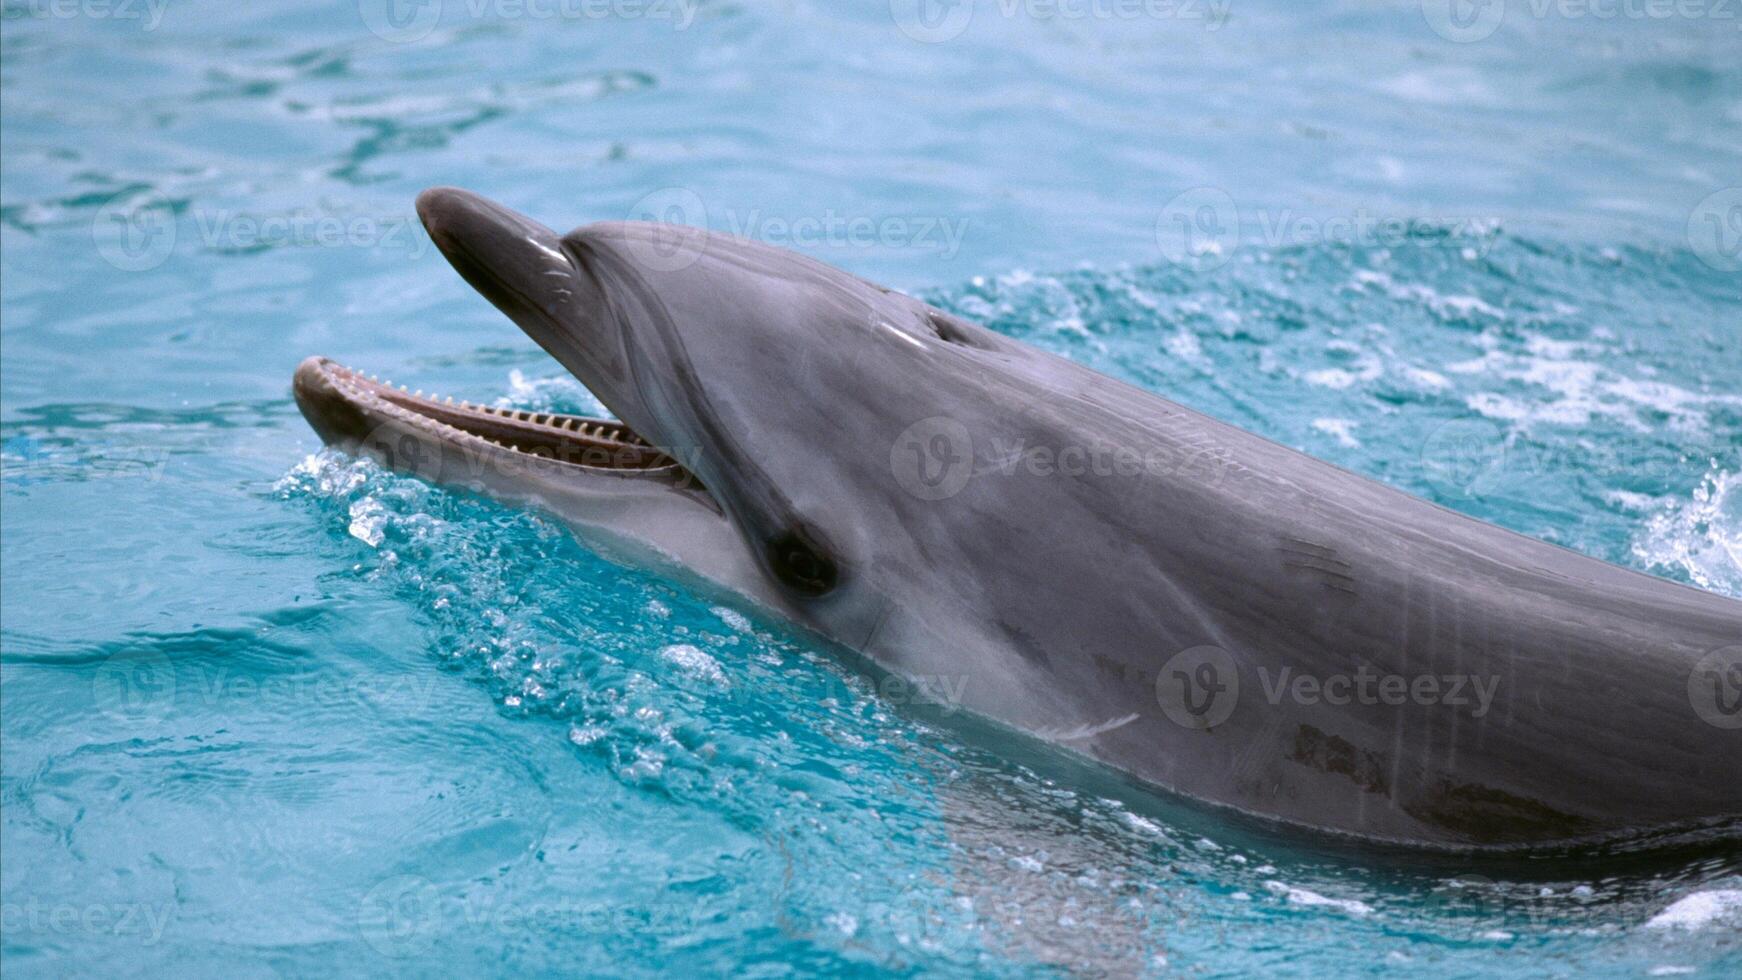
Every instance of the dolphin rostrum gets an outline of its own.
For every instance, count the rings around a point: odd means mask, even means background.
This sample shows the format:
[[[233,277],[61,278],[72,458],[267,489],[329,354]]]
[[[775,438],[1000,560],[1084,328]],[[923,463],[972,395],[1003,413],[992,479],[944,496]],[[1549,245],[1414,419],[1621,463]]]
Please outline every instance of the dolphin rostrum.
[[[413,395],[322,358],[305,360],[294,377],[296,403],[325,441],[430,479],[545,508],[601,552],[722,589],[862,654],[887,676],[1189,798],[1327,832],[1437,847],[1518,847],[1660,833],[1733,833],[1742,819],[1742,602],[1637,573],[1474,520],[1299,453],[798,254],[695,229],[643,223],[596,223],[563,235],[467,191],[436,187],[417,200],[424,227],[460,274],[593,391],[617,421],[495,409]]]

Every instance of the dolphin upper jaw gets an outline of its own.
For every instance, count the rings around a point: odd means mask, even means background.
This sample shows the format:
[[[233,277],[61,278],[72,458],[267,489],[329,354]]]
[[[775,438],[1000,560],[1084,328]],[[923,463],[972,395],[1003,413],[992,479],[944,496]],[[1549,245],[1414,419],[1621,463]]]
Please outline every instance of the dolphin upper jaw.
[[[656,419],[642,404],[623,349],[624,330],[611,299],[588,266],[586,244],[572,235],[566,237],[529,218],[478,195],[457,188],[439,187],[424,191],[417,199],[417,212],[433,242],[463,278],[573,374],[621,420],[654,445],[670,445]]]
[[[292,387],[298,407],[325,442],[429,479],[547,508],[599,549],[633,564],[652,565],[742,598],[788,619],[803,615],[770,575],[762,549],[751,550],[730,509],[708,481],[731,476],[718,465],[729,454],[702,443],[692,408],[668,410],[685,396],[662,384],[662,372],[636,368],[628,327],[640,327],[655,290],[640,282],[634,244],[625,248],[619,226],[602,225],[562,235],[514,211],[462,189],[437,187],[420,194],[416,208],[432,239],[463,278],[564,366],[612,412],[616,419],[511,410],[423,396],[322,357],[309,357],[296,370]],[[643,337],[639,360],[672,356],[670,352],[648,351]],[[614,271],[614,294],[600,282]],[[643,288],[626,289],[625,275]]]

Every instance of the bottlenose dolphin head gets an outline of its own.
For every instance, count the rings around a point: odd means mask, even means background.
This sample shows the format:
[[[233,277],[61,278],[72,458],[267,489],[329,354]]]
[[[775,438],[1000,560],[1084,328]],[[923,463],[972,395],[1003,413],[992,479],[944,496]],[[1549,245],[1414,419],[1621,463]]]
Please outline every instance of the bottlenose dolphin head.
[[[494,202],[455,188],[434,188],[418,198],[418,212],[434,242],[462,276],[588,387],[621,421],[548,418],[493,417],[490,432],[470,415],[435,413],[447,427],[434,435],[449,442],[480,431],[509,450],[535,451],[541,458],[537,475],[547,499],[568,483],[598,501],[600,484],[630,488],[629,481],[599,479],[634,474],[636,493],[650,480],[671,485],[731,525],[744,556],[788,613],[862,594],[879,549],[914,525],[927,493],[905,490],[891,451],[907,426],[931,416],[958,417],[975,389],[971,379],[1026,349],[924,304],[791,252],[681,226],[601,222],[561,235]],[[332,417],[350,414],[360,380],[329,362],[310,360],[298,374],[297,399],[317,429],[334,442]],[[387,399],[406,412],[431,414],[430,405],[386,387]],[[576,447],[620,449],[616,456],[572,460]],[[559,507],[583,524],[595,519],[580,502]],[[626,510],[614,503],[598,507],[597,521],[617,520]],[[371,429],[377,418],[349,421],[352,430]],[[968,355],[980,360],[977,371],[962,371]],[[554,422],[558,432],[535,431],[539,422]],[[668,554],[685,549],[654,542]],[[504,421],[526,429],[503,433]]]
[[[616,415],[604,420],[449,403],[383,384],[321,358],[303,362],[293,386],[299,406],[324,439],[420,476],[546,507],[609,557],[697,575],[858,652],[908,685],[909,699],[961,706],[1202,800],[1308,826],[1391,840],[1482,846],[1564,842],[1736,817],[1741,798],[1716,673],[1737,637],[1736,602],[1623,570],[1478,522],[1310,458],[794,253],[686,228],[632,223],[593,224],[563,235],[463,190],[426,191],[417,206],[430,235],[461,275],[577,377]],[[1410,683],[1410,698],[1331,696],[1334,683],[1364,677]],[[1446,684],[1444,699],[1417,694],[1424,679]],[[1323,697],[1306,694],[1289,677],[1321,682]]]

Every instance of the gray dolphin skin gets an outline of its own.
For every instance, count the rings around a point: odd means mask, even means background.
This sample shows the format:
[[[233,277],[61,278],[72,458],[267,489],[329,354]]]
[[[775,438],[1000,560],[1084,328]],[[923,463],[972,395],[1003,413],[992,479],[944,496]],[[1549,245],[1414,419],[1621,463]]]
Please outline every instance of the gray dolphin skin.
[[[733,595],[866,657],[878,670],[1008,728],[1035,735],[1186,798],[1332,834],[1439,848],[1518,848],[1685,832],[1729,839],[1742,824],[1742,706],[1725,701],[1742,669],[1742,602],[1624,569],[1477,521],[1286,448],[795,253],[693,229],[642,223],[594,223],[564,235],[462,189],[432,188],[416,203],[426,230],[460,274],[597,395],[620,421],[489,409],[414,395],[322,358],[305,360],[293,378],[296,403],[325,442],[429,479],[547,510],[603,554]]]

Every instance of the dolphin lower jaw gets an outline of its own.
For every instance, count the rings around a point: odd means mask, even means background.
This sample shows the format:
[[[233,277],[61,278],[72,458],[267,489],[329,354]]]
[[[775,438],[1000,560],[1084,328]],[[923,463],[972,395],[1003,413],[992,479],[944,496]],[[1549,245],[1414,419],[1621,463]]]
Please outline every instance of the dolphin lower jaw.
[[[293,391],[300,410],[325,441],[380,452],[382,436],[427,436],[431,453],[441,449],[475,454],[480,470],[494,466],[543,464],[585,471],[610,471],[668,478],[675,483],[694,482],[681,465],[618,421],[583,416],[499,408],[411,392],[324,358],[312,357],[300,364],[293,381]]]
[[[717,502],[688,470],[618,421],[572,415],[504,409],[424,396],[366,376],[325,358],[311,357],[300,364],[292,384],[297,406],[325,443],[342,450],[371,458],[390,469],[436,483],[483,493],[499,500],[535,506],[561,522],[598,553],[623,565],[654,570],[712,593],[742,599],[779,617],[794,618],[795,612],[770,585]]]

